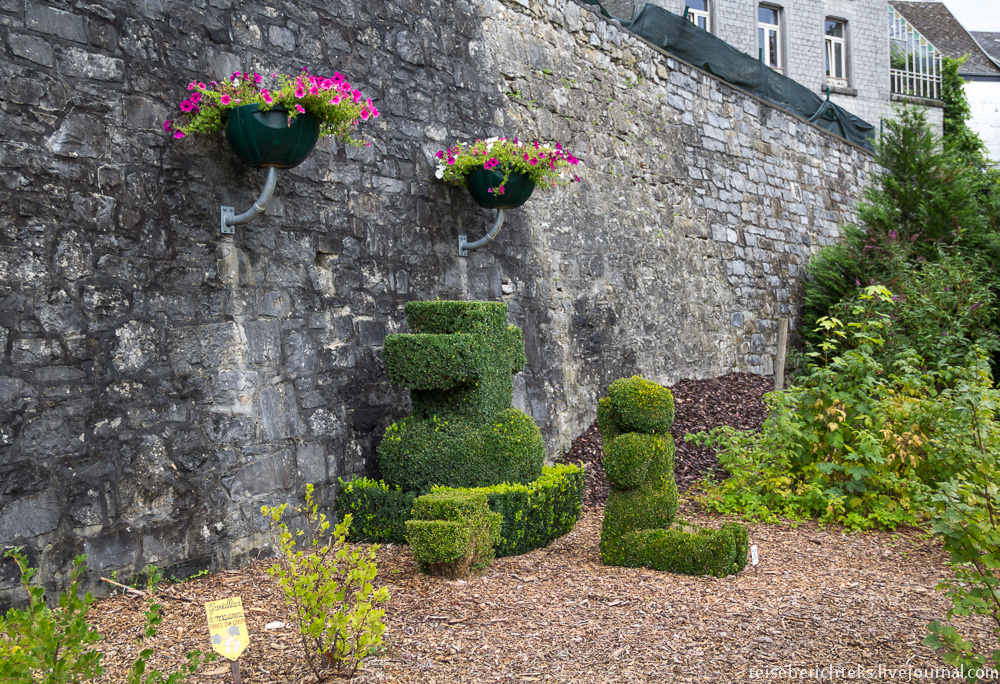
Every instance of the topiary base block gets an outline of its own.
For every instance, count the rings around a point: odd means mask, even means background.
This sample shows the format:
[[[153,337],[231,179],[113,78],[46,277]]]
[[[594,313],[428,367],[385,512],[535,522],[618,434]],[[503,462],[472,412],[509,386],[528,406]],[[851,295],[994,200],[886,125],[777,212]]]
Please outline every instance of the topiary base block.
[[[726,523],[718,530],[677,523],[667,528],[638,530],[620,537],[617,543],[606,549],[602,544],[602,560],[605,564],[626,567],[642,567],[688,575],[709,575],[720,577],[736,573],[744,568],[747,561],[748,537],[746,528],[736,523]]]
[[[444,491],[421,496],[414,501],[413,511],[414,519],[406,522],[407,540],[415,555],[418,566],[422,572],[454,579],[465,576],[469,571],[488,566],[494,557],[494,546],[499,542],[502,517],[490,511],[485,494],[466,492]]]

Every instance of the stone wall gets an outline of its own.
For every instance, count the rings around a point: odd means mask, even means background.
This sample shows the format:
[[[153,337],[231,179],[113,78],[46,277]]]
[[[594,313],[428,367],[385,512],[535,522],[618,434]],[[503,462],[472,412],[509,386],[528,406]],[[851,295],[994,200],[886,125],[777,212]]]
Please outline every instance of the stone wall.
[[[60,585],[73,555],[86,552],[94,569],[127,575],[153,562],[175,576],[241,562],[267,542],[259,505],[298,499],[307,481],[332,486],[338,477],[375,472],[375,448],[387,425],[408,412],[406,393],[388,384],[379,354],[384,335],[403,329],[405,301],[438,297],[502,300],[524,333],[529,366],[517,379],[516,402],[540,423],[552,458],[593,421],[597,399],[613,379],[638,372],[662,383],[732,371],[772,373],[777,318],[797,315],[799,286],[808,255],[836,238],[870,172],[868,154],[663,55],[568,0],[422,0],[213,2],[208,8],[177,0],[28,2],[0,0],[0,179],[0,330],[0,544],[23,544],[49,587]],[[266,216],[226,237],[219,233],[219,204],[247,208],[262,186],[262,173],[239,165],[219,137],[173,141],[161,131],[191,79],[221,78],[238,69],[294,71],[303,65],[325,75],[339,69],[375,100],[384,115],[364,128],[373,146],[359,150],[324,142],[303,166],[282,173]],[[433,153],[450,142],[495,134],[560,140],[585,161],[584,183],[556,193],[537,193],[489,246],[460,259],[456,235],[480,236],[492,220],[466,194],[434,180]],[[0,603],[16,584],[9,563],[0,567]]]

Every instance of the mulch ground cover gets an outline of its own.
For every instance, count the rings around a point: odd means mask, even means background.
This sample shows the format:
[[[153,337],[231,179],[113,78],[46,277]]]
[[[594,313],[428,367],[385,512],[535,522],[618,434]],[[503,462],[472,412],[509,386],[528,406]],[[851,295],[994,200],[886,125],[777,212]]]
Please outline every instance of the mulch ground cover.
[[[572,532],[548,546],[519,557],[501,558],[476,577],[453,581],[419,575],[408,548],[390,545],[378,549],[379,583],[389,589],[384,650],[367,661],[352,681],[410,684],[549,682],[608,684],[620,682],[737,682],[797,679],[812,681],[899,681],[954,682],[938,655],[920,643],[931,620],[943,618],[950,601],[933,587],[951,574],[939,543],[919,532],[845,534],[840,528],[784,524],[750,526],[751,541],[760,550],[760,565],[724,579],[690,577],[642,569],[607,567],[600,562],[598,544],[607,486],[600,463],[600,437],[593,428],[576,440],[562,460],[587,463],[589,476],[585,511]],[[151,665],[162,668],[180,662],[186,650],[209,648],[204,602],[241,595],[252,641],[239,662],[243,683],[314,682],[303,663],[301,647],[276,585],[265,572],[272,560],[262,559],[248,567],[165,587],[158,595],[166,613]],[[724,423],[752,430],[764,419],[762,396],[771,380],[742,373],[712,380],[685,381],[674,387],[679,432],[707,429]],[[142,628],[142,598],[124,595],[98,601],[90,621],[104,634],[107,674],[100,682],[118,682],[136,651],[135,638]],[[678,480],[686,486],[717,464],[712,453],[685,445],[678,433]],[[208,664],[187,681],[200,683],[232,681],[227,662]],[[985,650],[992,638],[985,620],[968,620],[960,624]],[[717,527],[723,518],[706,515],[684,500],[681,515],[693,522]]]

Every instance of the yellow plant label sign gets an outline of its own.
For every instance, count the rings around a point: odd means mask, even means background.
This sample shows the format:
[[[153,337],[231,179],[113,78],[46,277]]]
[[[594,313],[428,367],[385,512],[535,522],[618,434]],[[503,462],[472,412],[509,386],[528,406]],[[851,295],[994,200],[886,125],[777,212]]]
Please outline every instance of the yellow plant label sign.
[[[241,597],[234,597],[206,603],[205,605],[213,650],[219,654],[231,660],[237,660],[249,643]]]

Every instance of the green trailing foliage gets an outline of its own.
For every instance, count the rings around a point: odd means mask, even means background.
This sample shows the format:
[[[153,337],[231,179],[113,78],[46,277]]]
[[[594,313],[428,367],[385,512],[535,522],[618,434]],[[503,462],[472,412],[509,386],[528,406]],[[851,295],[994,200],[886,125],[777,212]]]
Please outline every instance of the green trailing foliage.
[[[348,513],[330,534],[330,524],[313,499],[314,486],[310,484],[306,487],[305,507],[289,509],[288,503],[275,507],[263,506],[261,511],[276,537],[280,560],[267,570],[281,587],[292,620],[298,628],[307,663],[318,681],[325,681],[332,672],[338,675],[352,675],[365,657],[382,645],[384,610],[376,607],[390,598],[385,587],[375,588],[373,583],[377,575],[374,546],[364,549],[348,547],[346,539],[352,520]],[[304,527],[294,532],[285,521],[286,513],[294,513]]]
[[[407,320],[413,333],[387,336],[384,346],[384,357],[390,380],[411,389],[413,414],[388,428],[379,448],[379,464],[385,482],[409,492],[426,493],[434,486],[475,487],[511,482],[527,484],[539,477],[544,459],[544,445],[541,433],[530,417],[510,406],[513,394],[512,374],[523,369],[525,358],[521,330],[506,323],[506,304],[499,302],[445,301],[413,302],[406,303]]]
[[[348,539],[353,542],[384,543],[405,543],[405,524],[409,517],[416,494],[404,491],[398,486],[392,487],[381,481],[368,478],[359,478],[347,482],[340,480],[341,489],[337,499],[338,516],[342,519],[349,513],[352,517],[352,524],[349,530]]]
[[[19,569],[23,586],[28,596],[28,605],[24,610],[11,608],[0,620],[0,680],[6,684],[74,684],[90,681],[104,673],[103,654],[93,647],[104,637],[87,623],[87,616],[94,599],[90,593],[80,594],[79,578],[86,571],[85,556],[75,557],[68,589],[61,594],[55,606],[50,608],[45,602],[43,588],[30,583],[37,571],[30,566],[18,547],[6,552],[3,558],[13,560]],[[188,652],[185,664],[175,671],[166,674],[157,669],[147,670],[147,664],[154,651],[149,647],[142,648],[143,639],[154,637],[162,620],[162,606],[155,602],[155,593],[161,578],[160,570],[152,565],[146,568],[147,584],[147,603],[144,613],[146,622],[143,634],[138,640],[139,652],[126,673],[125,684],[176,684],[195,672],[201,663],[215,660],[215,653],[209,653],[203,659],[201,651]]]
[[[456,579],[488,566],[494,558],[494,546],[499,542],[502,516],[490,511],[485,494],[466,491],[439,491],[416,498],[413,507],[413,518],[406,523],[407,538],[421,572]]]
[[[967,61],[968,55],[957,60],[943,55],[941,73],[941,98],[944,104],[943,123],[943,135],[946,147],[961,161],[981,164],[985,161],[983,154],[984,144],[980,137],[967,125],[971,115],[971,110],[965,92],[965,82],[959,74],[959,68]]]
[[[675,525],[678,508],[678,494],[674,476],[675,445],[669,431],[674,415],[673,397],[669,390],[638,376],[615,381],[609,388],[609,394],[598,403],[598,425],[604,445],[603,462],[611,488],[602,525],[600,548],[604,564],[631,567],[646,567],[678,573],[722,576],[737,572],[746,565],[746,529],[734,523],[717,530],[710,530],[687,525]]]
[[[562,464],[551,467],[544,467],[542,477],[528,485],[507,483],[474,489],[453,489],[435,486],[434,492],[455,491],[482,494],[486,496],[490,510],[502,516],[500,537],[495,547],[495,556],[500,557],[523,554],[535,549],[543,547],[572,530],[579,516],[586,484],[585,471],[578,466],[569,464]]]

